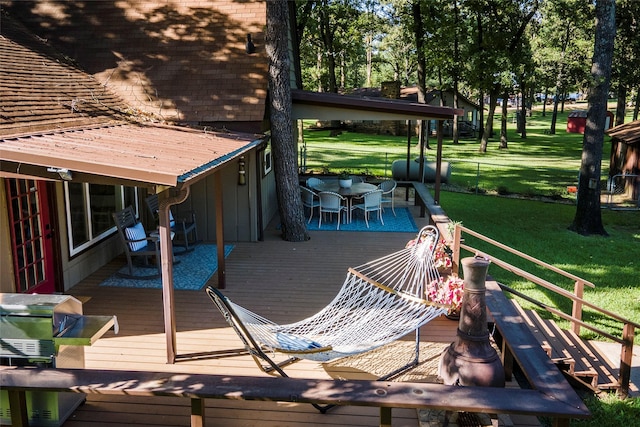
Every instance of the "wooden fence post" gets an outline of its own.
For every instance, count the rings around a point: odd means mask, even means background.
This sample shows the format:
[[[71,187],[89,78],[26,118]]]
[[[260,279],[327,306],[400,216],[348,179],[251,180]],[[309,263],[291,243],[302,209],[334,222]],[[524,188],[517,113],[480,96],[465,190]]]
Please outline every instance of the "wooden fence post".
[[[572,317],[579,320],[582,320],[582,302],[575,300],[573,300],[572,309]],[[580,299],[584,298],[583,297],[584,291],[584,283],[581,281],[576,281],[574,287],[574,295]],[[577,335],[581,334],[580,333],[580,325],[576,322],[572,321],[571,324],[572,331]]]
[[[452,273],[458,275],[459,271],[460,251],[460,247],[462,232],[462,226],[459,224],[455,224],[454,229],[453,239],[451,247],[452,251]]]

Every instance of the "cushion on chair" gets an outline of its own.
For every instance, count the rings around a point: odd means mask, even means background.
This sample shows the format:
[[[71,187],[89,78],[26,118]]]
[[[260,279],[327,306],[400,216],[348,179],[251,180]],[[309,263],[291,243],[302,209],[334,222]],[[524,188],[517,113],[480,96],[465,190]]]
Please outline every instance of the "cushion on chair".
[[[170,228],[173,228],[175,226],[176,222],[172,214],[171,209],[169,212]]]
[[[147,246],[147,241],[142,239],[146,239],[146,234],[142,223],[137,222],[135,226],[131,227],[125,228],[125,234],[128,240],[142,240],[138,242],[129,242],[130,249],[133,251],[137,251],[142,249]]]

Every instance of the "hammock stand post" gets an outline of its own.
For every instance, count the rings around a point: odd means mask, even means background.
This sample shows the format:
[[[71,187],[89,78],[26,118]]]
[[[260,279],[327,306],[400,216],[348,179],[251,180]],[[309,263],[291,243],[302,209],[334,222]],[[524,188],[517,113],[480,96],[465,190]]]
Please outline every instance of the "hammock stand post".
[[[220,291],[208,285],[206,292],[221,312],[227,321],[232,327],[243,343],[246,350],[252,357],[261,370],[266,373],[271,373],[275,371],[283,377],[289,377],[282,368],[299,360],[299,358],[291,357],[282,362],[277,363],[270,358],[262,349],[239,319],[233,308],[229,305],[228,301]],[[269,364],[268,366],[262,364],[261,360]]]
[[[218,290],[208,285],[206,292],[221,312],[227,321],[232,327],[243,343],[247,352],[251,355],[254,361],[263,372],[268,373],[275,371],[283,377],[287,378],[289,377],[282,368],[299,360],[297,357],[291,357],[282,362],[277,363],[265,353],[246,328],[239,320],[238,316],[228,302],[227,298]],[[324,414],[335,405],[323,405],[312,403],[312,406],[320,412]],[[268,363],[268,366],[263,365],[260,360]]]
[[[347,276],[340,290],[331,302],[316,314],[297,322],[283,325],[275,323],[231,301],[218,290],[208,286],[206,291],[227,322],[231,325],[258,366],[265,373],[275,372],[284,377],[289,377],[282,368],[302,358],[322,362],[363,353],[390,343],[412,332],[416,334],[414,359],[407,364],[378,379],[388,380],[419,364],[420,327],[448,311],[448,306],[432,301],[438,290],[440,276],[434,264],[434,253],[440,235],[436,227],[429,225],[420,230],[413,244],[388,255],[348,270]],[[277,364],[266,352],[279,352],[291,357]],[[313,405],[323,413],[333,405],[322,406]]]

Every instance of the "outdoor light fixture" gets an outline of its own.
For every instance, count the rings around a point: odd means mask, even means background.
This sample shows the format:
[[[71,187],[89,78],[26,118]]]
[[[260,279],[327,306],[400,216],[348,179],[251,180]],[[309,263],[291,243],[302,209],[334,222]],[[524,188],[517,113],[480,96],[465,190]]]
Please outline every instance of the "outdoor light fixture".
[[[61,179],[67,181],[71,181],[73,177],[72,175],[72,171],[69,170],[65,168],[60,168],[51,167],[47,168],[48,173],[49,172],[58,173]]]
[[[251,34],[247,34],[247,39],[246,43],[245,48],[247,54],[251,54],[255,53],[256,49],[255,46],[252,41]]]
[[[239,159],[239,163],[238,164],[239,168],[238,173],[238,185],[245,185],[246,183],[245,159],[242,155]]]

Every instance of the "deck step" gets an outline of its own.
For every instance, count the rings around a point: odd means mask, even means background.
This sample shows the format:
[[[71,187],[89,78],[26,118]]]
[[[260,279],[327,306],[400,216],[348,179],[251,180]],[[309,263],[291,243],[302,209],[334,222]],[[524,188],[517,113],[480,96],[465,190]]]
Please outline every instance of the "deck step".
[[[617,371],[609,360],[595,349],[589,342],[584,340],[571,331],[562,329],[552,320],[543,318],[534,310],[524,310],[515,300],[511,300],[543,349],[560,370],[577,382],[595,391],[612,390],[617,387]]]

